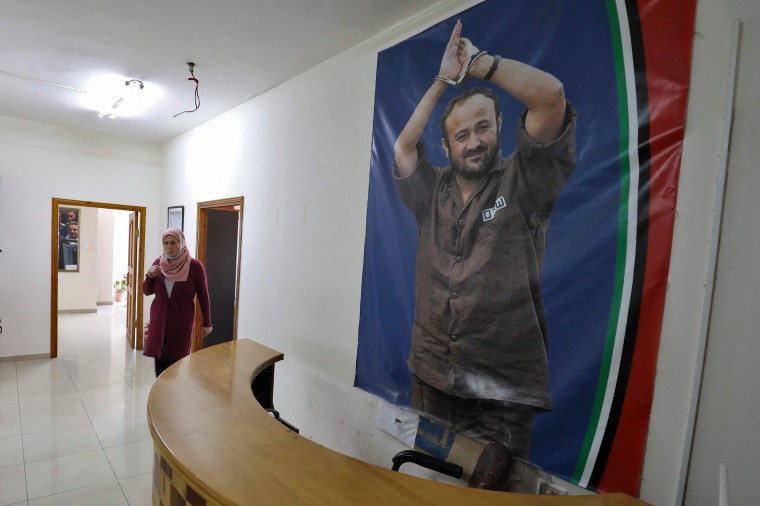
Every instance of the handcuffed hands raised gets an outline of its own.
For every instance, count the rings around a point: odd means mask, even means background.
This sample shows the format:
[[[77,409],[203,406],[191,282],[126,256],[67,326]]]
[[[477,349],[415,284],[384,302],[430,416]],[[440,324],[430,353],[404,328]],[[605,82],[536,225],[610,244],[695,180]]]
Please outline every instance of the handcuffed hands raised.
[[[438,76],[445,82],[456,85],[462,83],[466,77],[469,70],[472,65],[484,52],[479,53],[478,48],[467,38],[461,37],[462,23],[458,20],[453,30],[449,41],[444,51]]]

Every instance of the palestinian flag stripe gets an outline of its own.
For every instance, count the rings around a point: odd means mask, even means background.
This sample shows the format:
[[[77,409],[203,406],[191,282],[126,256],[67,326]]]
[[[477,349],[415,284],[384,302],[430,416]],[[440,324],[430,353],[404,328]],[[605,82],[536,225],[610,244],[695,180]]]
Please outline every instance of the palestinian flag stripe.
[[[690,65],[691,39],[688,32],[693,28],[695,3],[685,0],[678,5],[661,1],[655,10],[651,8],[655,1],[607,0],[614,50],[618,87],[620,126],[620,163],[621,197],[615,296],[593,415],[573,477],[580,485],[600,490],[615,490],[637,495],[646,441],[647,417],[651,410],[654,376],[670,255],[669,245],[672,239],[678,171],[680,164]],[[681,21],[673,32],[673,18]],[[675,49],[670,42],[671,38],[679,43]],[[662,34],[671,34],[665,41]],[[629,384],[637,387],[628,391]]]
[[[638,4],[641,39],[646,60],[649,140],[648,242],[646,254],[646,265],[637,334],[627,389],[615,433],[601,478],[596,488],[603,491],[613,490],[638,495],[654,387],[655,374],[671,251],[678,179],[681,158],[688,93],[693,30],[695,17],[696,3],[690,0],[675,2],[640,0]]]
[[[629,375],[636,330],[629,323],[638,319],[646,258],[640,255],[646,252],[646,229],[641,231],[639,225],[648,221],[648,191],[640,191],[649,187],[648,170],[642,171],[642,156],[644,168],[648,166],[648,129],[641,117],[642,111],[646,111],[646,74],[635,70],[643,61],[643,47],[641,41],[637,5],[631,2],[627,5],[623,0],[608,0],[607,5],[613,43],[617,78],[620,125],[620,202],[618,224],[618,247],[614,302],[609,324],[607,339],[592,417],[573,478],[581,486],[593,488],[597,487],[606,464],[619,419]]]

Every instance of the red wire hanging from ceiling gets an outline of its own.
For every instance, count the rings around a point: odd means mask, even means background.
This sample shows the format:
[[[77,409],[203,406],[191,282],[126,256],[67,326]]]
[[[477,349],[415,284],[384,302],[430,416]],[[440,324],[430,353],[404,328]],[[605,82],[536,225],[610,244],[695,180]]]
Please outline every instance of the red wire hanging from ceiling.
[[[195,64],[191,62],[187,62],[191,76],[191,77],[186,80],[195,82],[195,90],[194,94],[195,102],[195,109],[183,111],[174,115],[173,118],[185,113],[189,113],[197,111],[200,106],[199,87],[199,83],[198,79],[194,75],[194,68]]]

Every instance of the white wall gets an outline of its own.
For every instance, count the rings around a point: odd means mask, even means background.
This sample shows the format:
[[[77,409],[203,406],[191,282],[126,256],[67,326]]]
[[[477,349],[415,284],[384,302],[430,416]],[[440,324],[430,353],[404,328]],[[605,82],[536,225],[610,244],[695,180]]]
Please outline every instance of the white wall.
[[[113,226],[114,230],[113,235],[112,274],[112,285],[117,279],[121,281],[128,271],[129,230],[129,211],[114,210],[113,213]],[[162,227],[160,208],[157,210],[151,209],[150,214],[151,220],[156,222],[156,227]],[[139,293],[141,281],[139,279],[136,288]],[[146,265],[151,265],[146,256]],[[113,287],[112,286],[111,293],[113,297]]]
[[[355,366],[372,116],[375,59],[355,50],[313,70],[167,144],[165,167],[167,205],[186,205],[185,233],[192,249],[195,242],[195,206],[197,201],[244,195],[244,212],[238,337],[255,340],[284,352],[287,360],[277,366],[276,405],[285,418],[299,426],[305,436],[343,452],[386,464],[391,454],[387,445],[373,443],[371,439],[384,437],[374,431],[374,398],[352,387]]]
[[[114,232],[114,211],[110,209],[98,209],[98,228],[97,251],[96,286],[96,304],[112,304],[114,291],[113,284],[115,279],[113,274]]]
[[[711,19],[724,25],[741,16],[743,24],[740,34],[734,117],[726,182],[726,189],[714,293],[701,392],[691,461],[684,504],[705,506],[717,503],[719,484],[719,465],[727,465],[729,504],[754,504],[758,502],[755,486],[760,475],[760,435],[757,428],[760,411],[760,390],[757,378],[760,371],[760,346],[758,342],[760,287],[760,201],[757,196],[760,185],[760,172],[757,160],[757,146],[760,130],[758,77],[760,73],[760,61],[757,56],[760,45],[760,4],[755,0],[741,0],[730,3],[726,12],[719,12],[711,5],[701,6],[706,11],[716,10]]]
[[[731,285],[715,294],[715,302],[719,307],[746,308],[730,315],[724,313],[718,330],[711,326],[709,343],[731,342],[730,347],[745,358],[758,356],[756,330],[760,324],[758,311],[752,308],[757,302],[757,286],[751,287],[760,266],[757,254],[757,214],[751,211],[757,200],[757,171],[756,152],[759,107],[757,82],[759,69],[756,55],[760,47],[760,4],[755,0],[698,1],[691,83],[684,148],[680,179],[673,251],[657,373],[657,380],[643,477],[641,497],[655,504],[672,504],[675,499],[686,430],[687,415],[692,391],[712,225],[728,75],[732,24],[737,17],[745,19],[741,46],[740,81],[743,85],[744,99],[735,103],[737,120],[733,135],[744,139],[744,152],[732,150],[730,174],[744,173],[744,190],[727,194],[726,206],[746,210],[745,214],[723,214],[724,228],[740,229],[743,239],[729,247],[743,250],[743,256],[728,261],[741,271],[744,289],[736,289]],[[730,463],[731,504],[749,504],[757,501],[751,483],[760,473],[757,424],[742,422],[760,418],[760,400],[755,387],[751,396],[743,386],[727,380],[717,383],[719,376],[705,376],[710,391],[728,405],[707,422],[707,433],[721,433],[719,452],[698,453],[692,463],[688,480],[690,493],[684,505],[717,504],[719,463]],[[711,343],[708,347],[707,369],[728,370],[752,383],[760,371],[758,363],[710,352]],[[721,246],[720,258],[726,258],[726,253]],[[720,270],[716,286],[721,286]],[[737,99],[743,90],[737,89]]]
[[[0,250],[0,310],[3,332],[0,336],[0,357],[46,354],[50,352],[50,323],[49,318],[51,261],[50,256],[52,197],[90,201],[147,206],[147,234],[158,235],[158,207],[160,191],[161,152],[158,146],[0,116]]]

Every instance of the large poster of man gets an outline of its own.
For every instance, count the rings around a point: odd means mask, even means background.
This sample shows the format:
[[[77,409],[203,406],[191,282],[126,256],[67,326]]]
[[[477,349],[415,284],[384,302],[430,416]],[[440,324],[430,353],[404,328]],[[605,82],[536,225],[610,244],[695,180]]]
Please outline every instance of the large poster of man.
[[[588,488],[637,494],[651,397],[669,254],[688,80],[694,0],[625,2],[529,0],[493,1],[481,3],[379,54],[356,380],[357,386],[475,439],[503,443],[514,455],[532,460],[548,471]],[[666,139],[652,134],[670,132]]]

